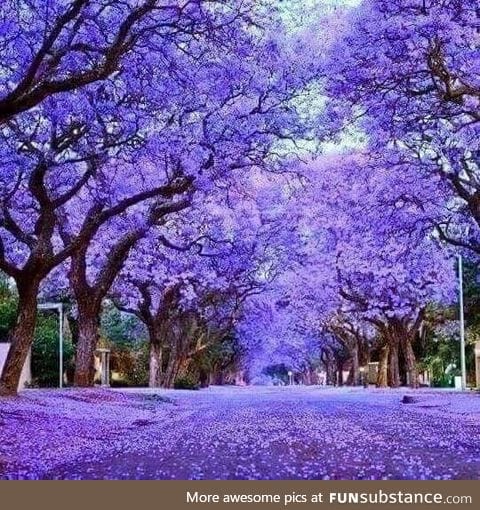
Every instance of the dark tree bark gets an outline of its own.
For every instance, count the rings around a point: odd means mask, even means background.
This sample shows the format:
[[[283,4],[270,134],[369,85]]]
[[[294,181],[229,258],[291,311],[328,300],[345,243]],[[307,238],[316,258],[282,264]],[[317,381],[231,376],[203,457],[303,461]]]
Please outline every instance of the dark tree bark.
[[[168,356],[168,362],[165,371],[164,377],[162,382],[162,386],[166,388],[172,388],[174,383],[176,373],[177,353],[177,348],[176,341],[172,341],[174,342],[170,342],[170,348]]]
[[[93,300],[89,303],[82,301],[78,305],[79,310],[78,323],[78,341],[76,349],[75,364],[74,385],[80,387],[88,387],[93,386],[95,373],[94,354],[97,347],[99,335],[100,314],[101,302],[99,304],[97,300]]]
[[[336,375],[337,373],[336,380],[338,386],[343,386],[344,382],[343,374],[344,362],[343,360],[337,360]]]
[[[130,251],[138,240],[146,233],[143,229],[126,235],[115,245],[102,269],[98,278],[93,283],[89,283],[87,272],[87,246],[73,255],[69,275],[69,280],[78,308],[78,339],[76,347],[74,385],[81,387],[88,387],[94,385],[94,354],[98,344],[99,335],[100,317],[103,301],[110,289],[117,275],[121,270]]]
[[[329,330],[343,347],[346,355],[350,358],[351,363],[351,367],[347,383],[351,385],[361,385],[360,368],[360,362],[361,350],[366,349],[368,353],[368,346],[363,333],[360,327],[352,322],[344,315],[338,315],[327,326]]]
[[[328,349],[324,349],[321,356],[323,364],[324,364],[326,372],[326,383],[329,385],[336,385],[336,366],[334,357],[332,352]]]
[[[131,282],[137,289],[141,297],[136,307],[132,308],[122,305],[119,298],[113,298],[114,302],[118,309],[134,315],[146,325],[149,338],[149,387],[172,387],[176,371],[177,352],[176,335],[174,319],[179,297],[179,284],[173,285],[161,291],[149,282],[137,282]],[[153,305],[153,292],[161,293],[161,297],[155,308]]]
[[[407,375],[407,383],[413,388],[418,388],[419,384],[418,376],[418,372],[416,364],[416,360],[412,345],[412,339],[411,335],[404,337],[402,345],[405,358]]]
[[[39,286],[39,281],[26,279],[18,288],[19,300],[17,308],[17,318],[16,323],[9,336],[10,346],[0,381],[0,396],[12,396],[16,395],[21,375],[34,334],[37,315],[37,298]]]
[[[149,388],[157,388],[161,386],[162,368],[162,345],[158,340],[154,341],[150,340],[149,359]]]
[[[78,323],[78,317],[73,316],[72,310],[69,310],[66,316],[68,322],[68,326],[71,334],[72,342],[73,346],[76,346],[78,343],[79,332]]]
[[[211,383],[211,381],[214,381],[213,384],[216,384],[218,374],[214,371],[210,374],[207,370],[200,369],[199,374],[199,379],[200,385],[203,389],[204,388],[208,387]]]
[[[393,331],[391,335],[389,336],[388,341],[389,348],[387,376],[388,380],[388,385],[393,388],[400,387],[401,383],[400,377],[399,354],[399,344],[398,331]]]
[[[409,384],[415,387],[418,385],[418,377],[414,352],[412,347],[412,343],[418,333],[424,314],[422,309],[415,318],[390,318],[384,322],[378,321],[374,323],[380,333],[381,341],[379,370],[377,380],[377,386],[386,387],[384,386],[397,387],[401,386],[401,372],[399,360],[399,352],[401,348],[405,362],[405,370],[408,375]]]
[[[416,364],[416,360],[412,345],[413,342],[418,333],[419,328],[423,319],[423,311],[420,311],[416,319],[412,321],[407,319],[402,320],[398,319],[394,320],[391,327],[392,335],[390,342],[391,348],[394,344],[396,351],[396,356],[398,360],[398,352],[401,348],[405,361],[405,371],[407,375],[407,384],[414,388],[418,387],[418,374]]]
[[[352,385],[357,386],[361,384],[360,377],[360,373],[359,352],[358,345],[355,345],[351,350],[351,361],[352,359],[351,377],[352,381],[351,382]]]
[[[388,379],[387,374],[388,370],[389,346],[386,342],[380,349],[380,357],[379,361],[377,377],[376,386],[380,388],[388,387]]]

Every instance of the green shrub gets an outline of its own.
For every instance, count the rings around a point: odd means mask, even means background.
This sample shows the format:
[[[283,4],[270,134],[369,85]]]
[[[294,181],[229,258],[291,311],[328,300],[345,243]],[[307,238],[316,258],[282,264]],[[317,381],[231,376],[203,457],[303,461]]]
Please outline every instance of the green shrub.
[[[148,343],[145,339],[145,329],[141,322],[134,316],[121,312],[110,303],[106,303],[102,313],[100,334],[102,339],[103,347],[111,349],[111,368],[112,372],[111,385],[118,387],[140,387],[148,385],[149,355]]]
[[[16,317],[17,299],[16,295],[9,286],[7,278],[0,271],[0,342],[4,342],[8,341],[8,336],[9,332],[14,325]]]
[[[42,387],[57,387],[59,383],[59,343],[58,318],[52,315],[40,314],[35,333],[35,338],[32,347],[32,385]],[[70,340],[64,337],[63,350],[63,362],[65,371],[69,369],[73,362],[73,358],[74,350]]]
[[[137,318],[131,315],[121,312],[112,305],[107,303],[104,308],[101,318],[100,336],[105,339],[110,343],[128,348],[135,348],[139,340],[144,339],[145,335],[144,327]]]
[[[197,390],[199,389],[199,384],[197,380],[195,379],[190,375],[186,375],[186,376],[179,377],[175,380],[174,385],[174,389]]]
[[[111,369],[118,374],[118,379],[111,379],[112,386],[120,387],[124,386],[131,387],[140,387],[148,385],[149,371],[148,344],[145,342],[138,342],[129,346],[125,345],[118,345],[111,343],[107,346],[111,349]]]
[[[432,380],[432,387],[440,388],[444,388],[453,387],[454,385],[454,378],[448,375],[444,374],[437,378]]]

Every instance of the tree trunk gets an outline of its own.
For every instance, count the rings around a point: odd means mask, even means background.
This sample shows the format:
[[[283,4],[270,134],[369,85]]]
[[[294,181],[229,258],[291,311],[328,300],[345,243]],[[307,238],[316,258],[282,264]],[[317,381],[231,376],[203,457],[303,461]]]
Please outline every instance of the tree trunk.
[[[33,342],[37,317],[37,301],[39,282],[32,281],[24,285],[17,283],[19,295],[16,324],[10,334],[10,348],[3,369],[0,380],[0,396],[16,396],[21,375],[30,348]]]
[[[150,340],[149,363],[149,388],[156,388],[160,387],[161,383],[162,367],[162,346],[158,341],[154,341]]]
[[[389,348],[388,343],[382,346],[380,353],[380,356],[378,369],[376,387],[388,387],[388,381],[387,374],[388,370]]]
[[[175,371],[176,357],[177,355],[175,345],[172,345],[169,354],[168,363],[164,375],[162,382],[162,387],[167,388],[171,388],[174,383]]]
[[[205,370],[201,369],[199,372],[199,378],[200,386],[203,388],[205,388],[209,386],[210,384],[210,378],[211,374]]]
[[[388,385],[393,388],[400,387],[401,383],[400,379],[399,358],[399,341],[398,336],[394,335],[389,338],[389,345],[388,368]]]
[[[72,343],[75,347],[78,343],[78,318],[73,315],[72,310],[69,310],[66,315],[67,321],[68,321],[68,325],[71,335]]]
[[[242,370],[237,370],[234,375],[234,382],[236,386],[243,386],[247,383],[245,383],[244,371]]]
[[[78,387],[90,387],[94,385],[95,370],[94,357],[97,346],[99,336],[100,308],[94,304],[87,304],[78,302],[79,311],[78,324],[78,343],[76,348],[75,363],[74,385]]]
[[[359,362],[360,366],[368,367],[368,365],[370,362],[370,349],[369,344],[365,341],[359,341],[358,346],[359,344]]]
[[[355,346],[351,351],[352,360],[351,377],[351,381],[352,385],[357,386],[361,384],[360,379],[360,374],[359,353],[358,346]]]
[[[343,365],[344,365],[343,361],[337,361],[337,385],[339,386],[343,386],[344,382],[343,377]]]
[[[304,384],[307,385],[314,385],[317,383],[316,378],[316,374],[315,370],[310,367],[309,366],[306,370]]]
[[[406,363],[406,367],[408,379],[408,384],[413,388],[418,388],[419,384],[418,377],[418,371],[417,371],[415,354],[412,347],[412,341],[410,336],[406,336],[404,340],[403,345],[403,349]]]
[[[335,362],[333,358],[333,354],[329,351],[325,349],[324,354],[322,361],[325,367],[326,373],[326,385],[336,385],[336,377]]]
[[[190,359],[184,354],[182,354],[177,360],[175,364],[173,383],[178,377],[182,377],[187,376],[190,363]]]
[[[223,385],[225,381],[225,375],[223,371],[219,371],[216,373],[214,385]]]
[[[103,265],[96,280],[93,284],[89,285],[88,274],[87,253],[88,245],[83,246],[79,251],[72,256],[69,277],[70,285],[74,292],[79,312],[78,323],[78,344],[76,348],[76,366],[74,380],[75,386],[85,387],[93,386],[95,373],[94,364],[94,353],[97,346],[102,302],[109,291],[115,279],[122,268],[133,246],[145,234],[146,230],[142,228],[128,232],[120,238],[110,251],[107,260]]]

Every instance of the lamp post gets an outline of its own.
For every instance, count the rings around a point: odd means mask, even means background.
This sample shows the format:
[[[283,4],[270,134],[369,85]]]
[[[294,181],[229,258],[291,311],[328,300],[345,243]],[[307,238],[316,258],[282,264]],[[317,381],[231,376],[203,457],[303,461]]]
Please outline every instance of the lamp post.
[[[59,315],[59,388],[63,388],[63,303],[43,303],[38,305],[38,310],[50,310],[57,311]]]
[[[466,372],[465,349],[465,333],[464,314],[463,291],[463,263],[462,256],[458,254],[458,269],[459,291],[459,308],[460,330],[460,353],[461,375],[461,386],[462,390],[466,390]]]
[[[289,381],[289,385],[293,385],[293,373],[290,369],[288,372]]]

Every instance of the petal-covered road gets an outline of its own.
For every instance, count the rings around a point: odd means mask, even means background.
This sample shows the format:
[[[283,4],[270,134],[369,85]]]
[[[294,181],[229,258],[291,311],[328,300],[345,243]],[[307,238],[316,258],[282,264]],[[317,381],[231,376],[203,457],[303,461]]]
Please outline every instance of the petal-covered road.
[[[250,387],[244,388],[213,387],[202,391],[123,392],[100,390],[28,391],[16,400],[0,400],[0,478],[21,478],[210,479],[476,479],[480,478],[480,395],[421,391],[415,404],[404,404],[400,402],[405,391],[390,391],[301,387],[273,388]]]

